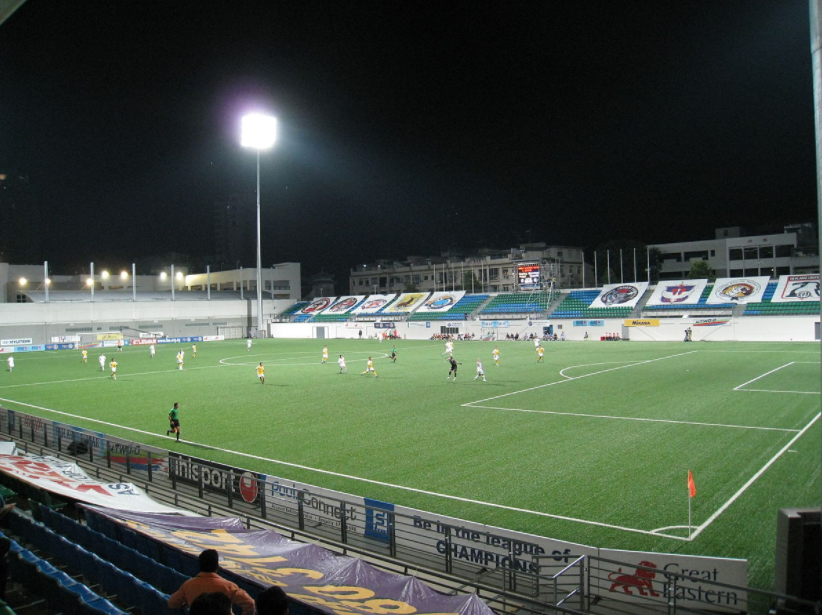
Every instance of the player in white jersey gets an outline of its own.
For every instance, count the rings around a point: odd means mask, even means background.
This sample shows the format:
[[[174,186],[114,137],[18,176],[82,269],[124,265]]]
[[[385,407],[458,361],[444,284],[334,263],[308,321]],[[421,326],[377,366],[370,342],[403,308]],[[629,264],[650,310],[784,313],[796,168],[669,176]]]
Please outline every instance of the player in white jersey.
[[[476,380],[481,377],[484,382],[487,381],[485,375],[482,363],[480,358],[478,358],[477,361],[476,366],[477,372],[475,377],[474,380]]]
[[[99,362],[101,371],[105,371],[106,358],[105,354],[101,354],[99,357]]]
[[[453,341],[449,340],[447,340],[445,346],[445,352],[440,355],[442,356],[449,355],[453,354],[454,345]]]
[[[347,368],[346,361],[343,355],[340,355],[338,361],[339,367],[340,369],[339,374],[343,374],[347,373]]]

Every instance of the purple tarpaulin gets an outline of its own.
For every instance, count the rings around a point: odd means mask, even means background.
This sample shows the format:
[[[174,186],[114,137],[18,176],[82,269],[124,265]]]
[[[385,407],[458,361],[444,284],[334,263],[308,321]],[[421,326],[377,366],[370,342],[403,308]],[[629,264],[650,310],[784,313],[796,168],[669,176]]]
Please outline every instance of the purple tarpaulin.
[[[359,559],[336,555],[320,546],[294,542],[271,530],[246,530],[239,518],[191,517],[177,517],[172,515],[136,513],[89,507],[88,511],[124,524],[157,540],[192,554],[196,554],[209,547],[219,551],[222,567],[256,582],[262,587],[275,584],[281,586],[293,598],[329,613],[352,615],[363,613],[430,614],[458,613],[462,615],[493,615],[493,611],[474,594],[454,596],[440,594],[414,577],[402,576],[379,570]]]

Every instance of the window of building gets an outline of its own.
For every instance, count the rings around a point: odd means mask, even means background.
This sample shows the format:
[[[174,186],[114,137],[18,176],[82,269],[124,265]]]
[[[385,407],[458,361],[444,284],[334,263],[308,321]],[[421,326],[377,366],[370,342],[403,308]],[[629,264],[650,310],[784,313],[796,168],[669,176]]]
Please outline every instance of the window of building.
[[[743,275],[751,277],[752,276],[758,276],[759,274],[759,269],[755,267],[751,268],[745,268],[744,271]]]
[[[773,246],[762,246],[759,251],[760,258],[773,258],[773,252],[774,254]]]
[[[791,271],[789,266],[782,266],[776,268],[776,276],[786,275],[790,275]]]
[[[730,277],[740,277],[744,275],[742,269],[731,269],[729,273]]]
[[[777,258],[791,257],[793,247],[790,245],[776,245],[775,248],[775,254]]]
[[[489,275],[490,273],[490,279],[493,280],[498,280],[499,278],[499,268],[490,268]]]
[[[688,262],[694,259],[708,260],[708,250],[702,250],[700,251],[693,251],[684,253],[684,261]]]
[[[675,262],[677,263],[682,262],[682,257],[681,253],[667,253],[662,255],[662,260],[666,262]]]
[[[744,260],[755,260],[759,258],[758,251],[758,247],[745,247],[743,251],[743,256]]]
[[[711,257],[715,257],[716,256],[716,252],[713,248],[711,251],[710,249],[710,255]]]
[[[729,259],[732,260],[742,260],[742,249],[740,248],[731,248],[729,251]]]
[[[760,268],[760,275],[765,276],[774,277],[774,268],[772,267],[762,267],[764,268]]]

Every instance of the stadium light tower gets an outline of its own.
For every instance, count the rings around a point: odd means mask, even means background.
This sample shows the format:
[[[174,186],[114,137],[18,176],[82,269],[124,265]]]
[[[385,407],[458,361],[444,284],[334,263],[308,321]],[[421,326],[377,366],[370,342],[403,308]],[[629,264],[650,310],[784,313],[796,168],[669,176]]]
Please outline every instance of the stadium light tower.
[[[242,117],[241,146],[255,149],[257,156],[257,179],[256,202],[257,236],[257,265],[256,269],[257,285],[257,326],[258,336],[263,326],[263,316],[261,258],[261,227],[260,204],[260,151],[269,149],[274,145],[277,135],[277,121],[275,117],[259,114],[250,114]]]

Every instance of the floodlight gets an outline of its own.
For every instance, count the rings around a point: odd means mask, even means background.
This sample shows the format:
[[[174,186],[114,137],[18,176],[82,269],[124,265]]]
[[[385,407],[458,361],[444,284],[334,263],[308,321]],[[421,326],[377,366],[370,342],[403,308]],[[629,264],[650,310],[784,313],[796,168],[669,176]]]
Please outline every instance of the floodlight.
[[[86,283],[87,286],[92,287],[94,283],[93,279],[91,278],[87,278]]]
[[[274,145],[277,135],[277,121],[275,117],[258,114],[250,114],[243,117],[241,123],[241,146],[248,147],[259,150],[269,149]]]
[[[103,279],[108,279],[109,275],[109,273],[107,270],[103,270],[101,273],[102,280]]]
[[[25,286],[27,283],[28,282],[26,278],[25,277],[21,277],[20,279],[19,277],[19,285],[21,286]]]
[[[167,274],[164,270],[162,273],[161,271],[160,278],[161,280],[165,280],[167,278]]]
[[[120,272],[120,278],[123,280],[127,280],[129,276],[128,272],[124,270]]]
[[[178,271],[175,276],[177,280],[182,280],[183,278],[183,273],[179,271]]]

